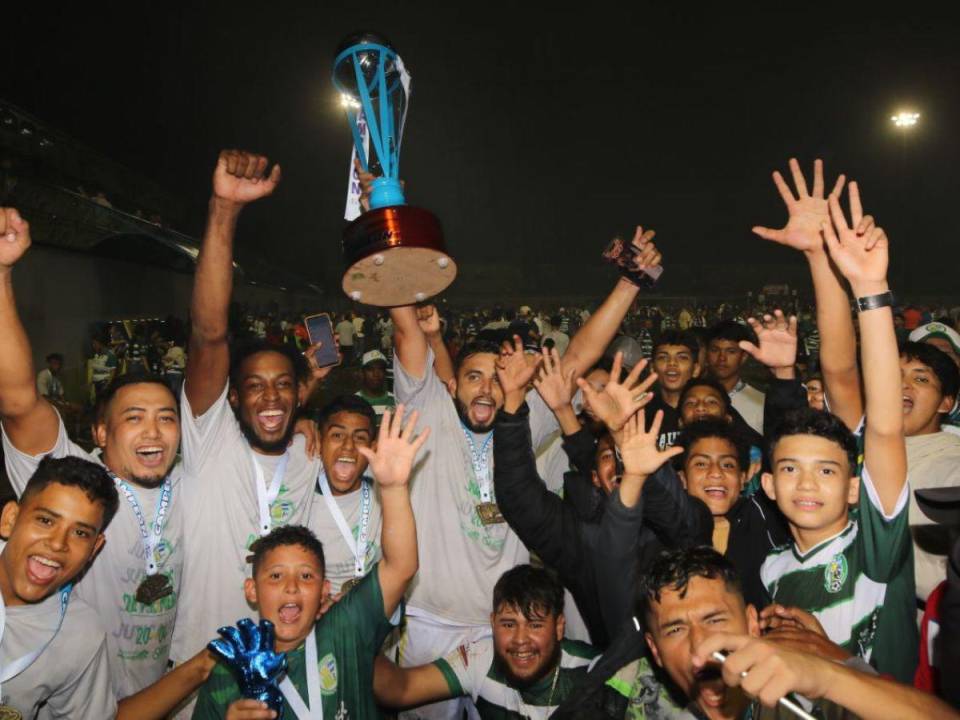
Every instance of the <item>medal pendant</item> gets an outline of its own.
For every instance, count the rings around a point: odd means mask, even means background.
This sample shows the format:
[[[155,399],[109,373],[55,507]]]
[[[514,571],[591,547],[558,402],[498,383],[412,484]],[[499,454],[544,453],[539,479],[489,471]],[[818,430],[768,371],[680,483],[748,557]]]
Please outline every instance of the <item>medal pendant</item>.
[[[499,524],[505,522],[504,518],[495,502],[484,502],[476,505],[477,512],[481,522],[485,525]]]
[[[23,716],[20,711],[12,707],[4,705],[0,705],[0,720],[23,720]]]
[[[146,576],[138,586],[135,597],[138,602],[145,605],[151,605],[157,601],[173,593],[173,588],[168,577],[160,572],[154,575]]]
[[[344,582],[341,586],[340,591],[342,594],[346,594],[354,588],[360,583],[363,578],[358,578],[354,577]]]

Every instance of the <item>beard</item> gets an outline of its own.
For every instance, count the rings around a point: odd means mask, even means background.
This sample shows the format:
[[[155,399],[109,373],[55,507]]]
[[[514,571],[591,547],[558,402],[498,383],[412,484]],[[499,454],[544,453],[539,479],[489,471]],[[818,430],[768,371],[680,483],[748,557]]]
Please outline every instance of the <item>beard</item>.
[[[167,478],[171,468],[168,468],[162,475],[145,477],[130,474],[129,479],[131,483],[146,489],[154,489],[160,487]]]
[[[253,425],[244,418],[239,411],[235,410],[235,415],[242,433],[244,437],[251,447],[264,453],[269,454],[281,453],[286,450],[293,436],[295,428],[294,416],[291,415],[281,438],[273,441],[267,441],[260,438],[257,434]]]
[[[455,405],[461,421],[470,431],[476,434],[486,433],[492,429],[497,413],[500,411],[496,408],[490,420],[486,425],[482,425],[475,422],[469,417],[468,408],[459,398],[454,398]]]

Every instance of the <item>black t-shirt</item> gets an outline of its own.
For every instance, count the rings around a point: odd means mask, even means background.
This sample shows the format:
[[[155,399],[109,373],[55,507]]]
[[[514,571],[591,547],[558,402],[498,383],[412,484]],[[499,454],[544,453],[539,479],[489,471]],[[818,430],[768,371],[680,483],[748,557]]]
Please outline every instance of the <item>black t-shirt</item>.
[[[658,439],[658,449],[663,450],[673,446],[677,441],[681,433],[679,411],[663,401],[662,397],[657,393],[654,398],[644,409],[647,427],[649,429],[658,411],[663,410],[663,418]]]

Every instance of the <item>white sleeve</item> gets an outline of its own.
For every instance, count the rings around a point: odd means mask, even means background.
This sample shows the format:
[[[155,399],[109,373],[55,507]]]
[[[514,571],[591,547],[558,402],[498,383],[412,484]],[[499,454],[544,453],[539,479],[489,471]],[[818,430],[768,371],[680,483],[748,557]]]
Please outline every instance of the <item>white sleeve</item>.
[[[470,696],[476,702],[492,664],[494,655],[492,639],[488,638],[459,646],[445,656],[439,666],[448,682],[452,695]],[[452,678],[448,675],[447,671],[451,672],[456,679],[455,683],[451,682]]]
[[[40,461],[47,455],[51,455],[55,458],[61,458],[71,456],[99,463],[97,459],[69,439],[64,425],[58,414],[58,436],[53,446],[47,451],[34,455],[30,455],[21,451],[14,446],[1,422],[0,427],[6,472],[11,485],[18,496],[22,493],[28,481],[35,471]]]
[[[117,702],[109,668],[108,653],[105,633],[100,638],[99,645],[89,663],[73,678],[47,699],[46,704],[50,717],[65,720],[81,718],[114,718],[117,711]]]
[[[203,463],[204,459],[222,446],[226,439],[226,434],[231,432],[240,433],[239,426],[228,400],[229,381],[227,381],[220,395],[207,411],[199,416],[195,416],[190,406],[185,383],[181,391],[181,439],[184,468],[187,474],[195,477]]]
[[[407,371],[400,362],[399,353],[394,353],[394,392],[398,404],[403,403],[408,410],[415,409],[422,411],[439,400],[449,402],[449,393],[447,388],[438,377],[433,367],[435,358],[433,351],[428,347],[425,362],[424,374],[422,378],[416,378]]]

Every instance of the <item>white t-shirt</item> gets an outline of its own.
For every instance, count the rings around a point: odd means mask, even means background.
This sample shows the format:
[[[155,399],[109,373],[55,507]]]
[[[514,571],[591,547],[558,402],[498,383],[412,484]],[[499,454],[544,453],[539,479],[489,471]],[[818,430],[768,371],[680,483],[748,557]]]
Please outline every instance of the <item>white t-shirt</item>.
[[[331,583],[331,592],[338,593],[343,583],[355,577],[355,556],[342,534],[322,495],[318,490],[312,500],[307,526],[320,540],[324,549],[325,576]],[[378,488],[365,478],[364,483],[370,487],[370,507],[367,534],[367,549],[365,555],[365,569],[367,573],[382,557],[381,546],[382,513]],[[332,495],[334,501],[340,509],[356,543],[359,534],[362,511],[362,489],[358,489],[346,495]]]
[[[543,342],[549,339],[553,340],[555,348],[561,356],[565,354],[570,342],[569,336],[559,330],[552,330],[543,336]]]
[[[49,641],[37,659],[19,674],[5,681],[0,688],[0,705],[16,708],[26,718],[63,718],[113,718],[116,712],[116,699],[111,682],[106,634],[95,611],[74,593],[70,597],[62,625],[57,632],[60,619],[60,593],[56,592],[40,603],[6,607],[6,619],[0,649],[0,668],[41,647]],[[6,544],[0,540],[0,554]]]
[[[960,485],[960,437],[952,433],[940,432],[905,438],[908,468],[908,484],[912,490]],[[909,522],[914,542],[914,563],[917,598],[926,600],[939,583],[946,579],[946,561],[950,546],[948,529],[935,523],[922,512],[913,493],[909,493]]]
[[[344,320],[337,324],[335,330],[337,334],[340,346],[352,347],[354,340],[354,326],[352,322],[348,320]]]
[[[480,520],[476,506],[481,502],[479,485],[473,474],[470,451],[456,407],[446,387],[433,370],[434,353],[428,349],[424,378],[417,379],[408,374],[396,355],[394,359],[395,391],[398,402],[420,412],[419,428],[430,427],[431,431],[411,480],[411,500],[417,523],[420,569],[409,590],[409,614],[416,614],[418,609],[456,625],[483,625],[488,623],[493,586],[505,570],[529,561],[529,553],[506,523],[484,525]],[[559,427],[553,415],[535,391],[527,395],[534,449]],[[491,493],[492,489],[493,442],[487,444],[487,462],[491,469]],[[484,436],[474,436],[477,447],[482,446]]]
[[[249,547],[259,536],[259,508],[252,452],[228,401],[228,387],[226,383],[220,397],[201,417],[194,417],[185,390],[181,401],[182,450],[185,472],[198,480],[184,494],[185,529],[188,545],[184,566],[184,597],[191,600],[181,605],[171,654],[175,661],[185,661],[201,650],[221,626],[234,624],[244,616],[257,620],[257,613],[246,603],[242,584],[250,574]],[[278,495],[270,505],[272,527],[305,523],[308,517],[316,478],[321,466],[320,459],[307,459],[303,435],[296,435],[289,449],[290,457]],[[281,457],[256,454],[256,460],[262,467],[265,484],[269,486]]]
[[[758,433],[763,435],[763,422],[765,394],[741,380],[738,384],[730,394],[731,404],[740,414],[748,425]]]
[[[122,492],[117,513],[105,532],[106,544],[85,575],[75,586],[73,597],[82,599],[96,611],[107,634],[107,649],[111,663],[113,684],[117,698],[126,697],[157,681],[166,672],[180,592],[184,559],[183,544],[183,487],[191,483],[182,481],[182,468],[177,464],[171,472],[172,492],[161,540],[155,552],[155,559],[161,572],[167,575],[173,586],[172,594],[148,606],[135,601],[137,588],[145,576],[143,544],[138,519]],[[73,456],[103,465],[100,457],[89,454],[69,439],[61,420],[56,444],[47,452],[32,457],[13,447],[4,430],[2,439],[7,473],[15,492],[20,496],[42,457],[49,455],[58,458]],[[151,533],[161,489],[148,489],[131,485]]]

